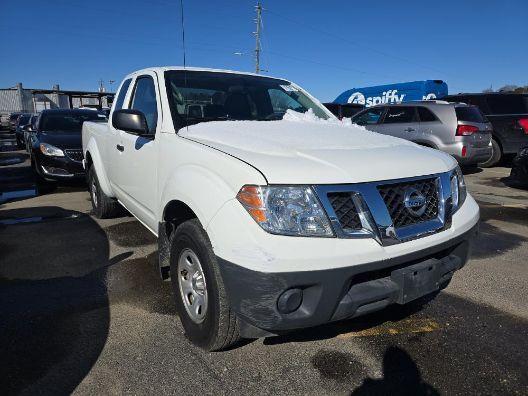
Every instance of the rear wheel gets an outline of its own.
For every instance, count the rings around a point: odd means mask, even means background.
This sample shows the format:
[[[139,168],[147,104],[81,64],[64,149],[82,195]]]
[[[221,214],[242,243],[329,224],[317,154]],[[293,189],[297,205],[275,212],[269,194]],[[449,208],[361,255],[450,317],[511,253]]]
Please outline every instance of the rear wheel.
[[[492,153],[490,157],[487,161],[478,164],[482,167],[484,168],[488,168],[493,166],[499,163],[502,157],[502,151],[500,146],[496,140],[492,138],[491,144],[492,142]]]
[[[115,217],[119,215],[120,211],[120,205],[115,199],[108,197],[100,187],[100,185],[94,168],[93,166],[89,168],[88,175],[88,184],[92,205],[93,211],[96,217],[102,219]]]
[[[226,294],[225,289],[211,244],[205,231],[197,219],[192,219],[181,224],[174,232],[171,241],[170,261],[171,281],[175,300],[181,322],[187,338],[196,345],[208,351],[222,350],[234,344],[240,339],[238,322],[235,314],[231,309]]]

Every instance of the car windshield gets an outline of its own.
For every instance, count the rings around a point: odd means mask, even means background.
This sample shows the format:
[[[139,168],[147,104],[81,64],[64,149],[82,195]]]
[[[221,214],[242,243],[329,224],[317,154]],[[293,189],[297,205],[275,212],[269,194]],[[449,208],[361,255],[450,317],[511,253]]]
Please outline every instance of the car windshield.
[[[200,71],[169,71],[165,73],[166,86],[173,118],[176,129],[201,122],[225,120],[255,120],[259,121],[280,120],[288,109],[303,113],[311,109],[317,117],[325,119],[329,118],[328,114],[321,106],[317,104],[304,92],[289,82],[284,80],[242,74]]]
[[[89,121],[98,120],[103,116],[94,111],[87,111],[82,113],[67,113],[47,114],[42,117],[41,125],[40,129],[48,133],[69,133],[74,132],[81,133],[82,129],[82,125],[84,121]]]

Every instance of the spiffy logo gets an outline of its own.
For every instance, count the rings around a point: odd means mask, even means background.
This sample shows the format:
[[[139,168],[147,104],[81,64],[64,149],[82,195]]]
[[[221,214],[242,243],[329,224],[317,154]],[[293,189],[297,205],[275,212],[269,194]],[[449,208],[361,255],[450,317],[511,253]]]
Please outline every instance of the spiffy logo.
[[[365,98],[364,94],[360,92],[355,92],[348,98],[348,103],[362,104],[368,107],[373,106],[378,104],[389,103],[401,103],[406,95],[404,94],[398,95],[398,90],[390,90],[382,92],[382,96],[377,96],[369,97]]]
[[[348,103],[359,104],[365,105],[365,96],[360,92],[356,92],[352,94],[348,100]]]

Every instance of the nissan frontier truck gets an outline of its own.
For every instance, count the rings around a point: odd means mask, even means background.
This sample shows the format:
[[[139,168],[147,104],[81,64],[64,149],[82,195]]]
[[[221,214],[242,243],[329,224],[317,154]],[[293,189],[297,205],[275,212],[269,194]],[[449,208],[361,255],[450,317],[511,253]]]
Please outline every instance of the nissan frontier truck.
[[[121,204],[158,238],[160,276],[172,283],[175,301],[185,334],[196,345],[207,350],[223,350],[243,338],[265,337],[355,317],[398,304],[406,304],[434,294],[447,286],[455,272],[467,263],[472,238],[478,229],[479,207],[467,192],[463,176],[453,156],[394,137],[378,134],[334,117],[320,102],[296,84],[284,79],[239,72],[179,67],[157,67],[133,72],[121,83],[107,123],[84,122],[82,134],[84,161],[94,213],[99,219],[117,216]]]

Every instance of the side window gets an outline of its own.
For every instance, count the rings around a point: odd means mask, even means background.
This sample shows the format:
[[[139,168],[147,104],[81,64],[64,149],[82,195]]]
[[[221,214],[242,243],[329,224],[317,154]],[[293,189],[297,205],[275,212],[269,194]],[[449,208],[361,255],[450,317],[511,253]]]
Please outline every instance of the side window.
[[[393,106],[389,107],[388,106],[388,110],[383,122],[384,124],[395,123],[410,123],[415,121],[415,108],[413,107]]]
[[[378,107],[376,108],[368,109],[363,112],[358,114],[353,120],[353,122],[359,125],[370,125],[378,123],[384,111],[384,107]]]
[[[141,111],[145,115],[149,133],[155,133],[156,129],[158,116],[157,107],[156,92],[153,78],[149,76],[142,76],[137,78],[133,94],[129,108],[132,109]]]
[[[115,110],[119,110],[123,108],[124,100],[130,84],[131,83],[131,79],[126,79],[122,85],[116,100],[115,105]]]
[[[436,121],[437,119],[435,115],[428,109],[424,107],[417,107],[418,113],[419,118],[420,122],[429,122]]]

